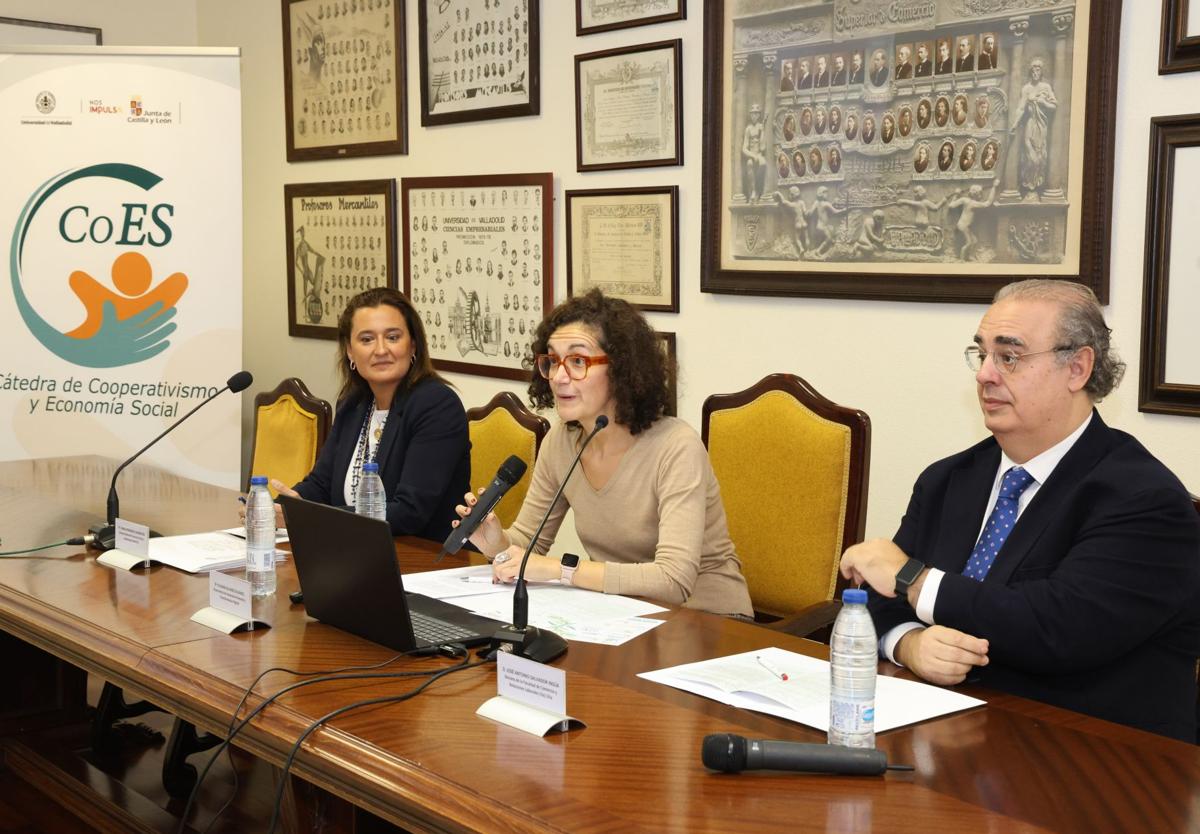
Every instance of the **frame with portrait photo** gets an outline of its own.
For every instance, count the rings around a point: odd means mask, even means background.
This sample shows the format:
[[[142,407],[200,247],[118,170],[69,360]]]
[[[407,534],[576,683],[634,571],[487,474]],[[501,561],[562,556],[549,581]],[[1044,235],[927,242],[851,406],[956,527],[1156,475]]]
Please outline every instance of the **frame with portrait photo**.
[[[679,165],[683,163],[682,81],[682,40],[667,41],[599,51],[575,56],[576,140],[577,171],[587,171]]]
[[[395,218],[396,191],[394,179],[321,183],[289,184],[284,187],[287,254],[288,331],[290,336],[336,340],[338,320],[350,297],[377,286],[396,287]]]
[[[553,176],[547,173],[402,178],[404,290],[422,316],[429,336],[431,358],[438,369],[513,380],[529,380],[532,366],[531,345],[536,327],[553,303]]]
[[[418,12],[421,125],[428,126],[540,114],[540,21],[539,0],[495,0],[482,4],[450,4],[436,0],[417,0]]]
[[[836,0],[780,0],[767,14],[755,0],[713,0],[705,5],[704,111],[701,288],[705,292],[986,303],[1000,286],[1017,278],[1046,277],[1083,282],[1106,303],[1108,294],[1120,0],[1065,0],[1061,3],[996,0],[987,4],[918,4],[903,25],[888,23],[889,0],[862,0],[851,15]],[[790,157],[799,141],[782,138],[785,118],[819,105],[840,107],[844,115],[841,175],[784,174],[781,158]],[[844,83],[780,90],[780,65],[834,55],[834,79],[849,55]],[[917,153],[935,154],[943,144],[954,150],[953,164],[917,163]],[[883,211],[881,243],[870,249],[861,245],[863,227],[876,224]],[[906,106],[915,116],[903,136],[897,122]],[[998,155],[984,168],[979,154],[990,146]],[[980,116],[979,96],[989,99]]]
[[[285,111],[288,162],[308,160],[407,153],[407,121],[404,0],[356,0],[352,4],[335,0],[282,0]]]
[[[1191,190],[1200,174],[1200,114],[1158,117],[1151,120],[1151,131],[1139,393],[1139,411],[1175,415],[1200,416],[1200,375],[1194,359],[1200,354],[1200,331],[1194,326],[1194,312],[1200,305],[1200,286],[1192,266],[1200,259],[1200,243],[1185,220],[1192,202]]]
[[[679,312],[678,186],[646,187],[565,191],[565,206],[567,250],[567,288],[569,296],[580,295],[597,286],[607,295],[624,299],[643,311]]]
[[[576,0],[576,35],[582,36],[606,31],[686,19],[686,0]]]
[[[1163,0],[1162,23],[1160,44],[1159,75],[1200,70],[1200,25],[1190,19],[1189,8],[1191,0]]]

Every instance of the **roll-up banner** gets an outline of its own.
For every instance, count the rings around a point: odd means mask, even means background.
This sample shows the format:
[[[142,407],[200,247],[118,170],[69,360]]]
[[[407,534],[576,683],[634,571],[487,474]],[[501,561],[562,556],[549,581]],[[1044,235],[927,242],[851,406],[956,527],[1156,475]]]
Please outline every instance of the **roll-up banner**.
[[[0,304],[0,460],[88,455],[123,459],[224,384],[242,366],[242,202],[239,52],[232,49],[90,47],[0,47],[0,244],[4,248]],[[224,486],[236,486],[240,476],[240,396],[226,393],[150,450],[143,459],[177,474]]]

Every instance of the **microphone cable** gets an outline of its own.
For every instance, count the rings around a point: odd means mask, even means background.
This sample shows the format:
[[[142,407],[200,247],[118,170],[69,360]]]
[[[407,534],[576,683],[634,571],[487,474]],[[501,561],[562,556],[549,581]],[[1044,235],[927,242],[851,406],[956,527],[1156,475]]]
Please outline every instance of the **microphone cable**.
[[[87,535],[73,537],[62,541],[35,547],[19,550],[0,552],[0,557],[9,557],[18,556],[41,551],[63,546],[79,546],[88,544],[95,539],[95,535],[89,534]]]

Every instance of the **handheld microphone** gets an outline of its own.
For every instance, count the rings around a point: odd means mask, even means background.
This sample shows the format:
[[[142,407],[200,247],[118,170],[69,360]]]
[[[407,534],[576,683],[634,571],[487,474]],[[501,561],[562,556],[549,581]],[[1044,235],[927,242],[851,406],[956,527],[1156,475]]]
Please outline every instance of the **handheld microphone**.
[[[888,770],[914,770],[910,765],[888,765],[886,752],[872,748],[853,748],[835,745],[765,740],[752,740],[732,733],[708,734],[703,740],[701,754],[703,765],[712,770],[728,773],[739,773],[745,770],[768,770],[849,775],[879,775]]]
[[[110,550],[114,547],[115,533],[115,521],[119,514],[119,500],[116,489],[117,478],[126,467],[197,411],[227,390],[237,394],[249,387],[253,381],[253,375],[244,370],[236,373],[228,379],[225,386],[204,400],[125,461],[117,468],[113,475],[107,499],[107,524],[95,524],[88,530],[96,536],[91,546],[100,550]],[[151,531],[152,536],[159,535]]]
[[[499,631],[493,636],[489,649],[489,654],[499,651],[506,651],[544,664],[566,652],[567,646],[565,639],[555,633],[528,625],[528,592],[524,576],[529,557],[550,515],[562,494],[585,449],[598,432],[607,426],[609,421],[605,415],[598,415],[592,432],[586,437],[524,552],[514,591],[514,610],[512,623]]]
[[[445,555],[458,552],[510,488],[518,483],[526,472],[527,465],[520,457],[513,455],[506,459],[499,469],[495,477],[466,517],[460,520],[459,525],[452,530],[435,560],[440,562]]]

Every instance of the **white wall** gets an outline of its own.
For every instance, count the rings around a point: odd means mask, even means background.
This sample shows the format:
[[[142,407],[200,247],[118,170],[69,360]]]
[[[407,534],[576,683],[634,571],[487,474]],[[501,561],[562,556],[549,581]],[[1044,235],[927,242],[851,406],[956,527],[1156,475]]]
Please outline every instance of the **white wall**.
[[[0,0],[0,16],[39,21],[102,28],[102,43],[107,46],[190,46],[197,45],[197,0],[52,0]]]
[[[542,116],[424,129],[420,127],[415,2],[408,2],[409,155],[286,164],[280,4],[269,0],[198,0],[197,41],[204,46],[240,46],[243,51],[245,270],[245,363],[262,391],[289,375],[300,375],[319,396],[334,398],[333,344],[287,336],[283,185],[289,183],[393,177],[551,170],[555,175],[555,268],[558,299],[564,295],[565,277],[561,198],[564,188],[678,184],[681,198],[681,314],[651,314],[656,329],[677,332],[681,367],[680,415],[698,427],[701,403],[709,393],[739,390],[772,371],[797,372],[832,400],[867,410],[874,424],[868,535],[891,535],[906,504],[912,482],[923,466],[983,437],[972,380],[960,357],[984,310],[980,306],[729,297],[699,292],[702,81],[702,2],[691,0],[689,20],[579,38],[574,35],[574,2],[542,0]],[[1189,110],[1188,101],[1200,101],[1200,73],[1162,78],[1156,74],[1160,4],[1128,0],[1122,25],[1110,323],[1130,370],[1125,385],[1100,408],[1107,422],[1135,434],[1195,491],[1200,493],[1200,419],[1144,415],[1136,411],[1149,117]],[[575,172],[573,56],[578,53],[676,37],[683,37],[685,166],[583,175]],[[452,375],[466,405],[481,404],[506,384],[480,377]],[[463,160],[486,160],[486,167],[462,167]],[[250,397],[246,397],[245,428],[250,428]]]

